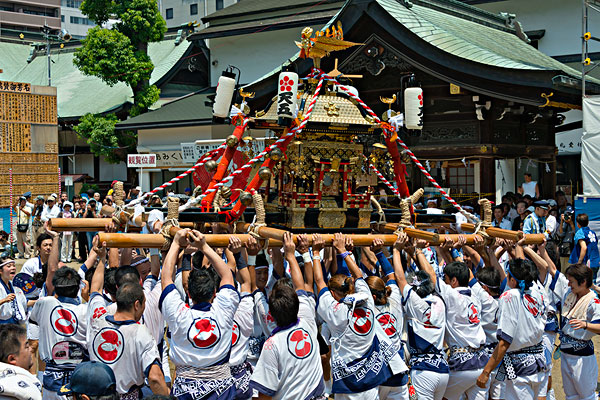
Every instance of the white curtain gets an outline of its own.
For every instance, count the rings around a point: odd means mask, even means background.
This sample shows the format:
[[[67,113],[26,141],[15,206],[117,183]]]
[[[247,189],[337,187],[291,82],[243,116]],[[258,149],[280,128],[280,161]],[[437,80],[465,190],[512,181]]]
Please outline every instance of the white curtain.
[[[583,184],[583,191],[584,195],[600,195],[600,96],[590,96],[583,98],[583,131],[582,142],[581,161]]]

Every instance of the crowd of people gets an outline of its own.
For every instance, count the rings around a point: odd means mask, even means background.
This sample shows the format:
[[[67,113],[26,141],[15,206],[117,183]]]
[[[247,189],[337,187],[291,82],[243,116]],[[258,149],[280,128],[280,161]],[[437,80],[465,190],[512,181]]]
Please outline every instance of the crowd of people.
[[[561,373],[566,399],[594,399],[598,371],[592,338],[600,332],[600,302],[595,284],[597,245],[585,214],[578,215],[571,263],[561,267],[559,246],[548,232],[548,202],[534,202],[532,228],[548,233],[548,240],[538,246],[504,240],[487,241],[477,234],[468,246],[466,234],[435,247],[400,232],[394,245],[386,246],[376,235],[368,247],[355,247],[350,235],[336,234],[331,246],[326,246],[321,235],[284,235],[283,246],[266,248],[252,236],[245,244],[232,235],[226,248],[211,248],[204,233],[187,229],[179,229],[167,250],[110,248],[93,236],[88,254],[78,270],[64,265],[64,240],[44,222],[36,237],[37,256],[28,260],[18,274],[14,259],[0,257],[0,386],[10,398],[37,399],[83,398],[94,399],[167,398],[188,399],[362,399],[443,399],[553,399],[552,374]],[[150,211],[146,230],[158,233],[165,219],[162,210]],[[496,207],[495,220],[500,225],[512,208]],[[552,371],[552,358],[562,356],[561,372]],[[55,202],[50,198],[42,212],[44,216],[54,212]],[[228,228],[215,224],[212,231],[226,233]],[[67,199],[58,214],[69,212]],[[110,218],[105,231],[116,231]],[[530,216],[523,217],[524,230]]]

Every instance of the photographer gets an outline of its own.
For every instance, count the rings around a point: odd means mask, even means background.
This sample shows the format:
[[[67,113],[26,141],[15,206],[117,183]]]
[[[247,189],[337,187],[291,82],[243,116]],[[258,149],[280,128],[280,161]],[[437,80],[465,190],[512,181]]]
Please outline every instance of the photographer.
[[[566,268],[569,263],[569,257],[573,248],[573,239],[576,229],[574,219],[574,211],[571,206],[567,206],[561,214],[559,227],[556,235],[558,239],[558,243],[561,265],[560,264],[561,269]]]

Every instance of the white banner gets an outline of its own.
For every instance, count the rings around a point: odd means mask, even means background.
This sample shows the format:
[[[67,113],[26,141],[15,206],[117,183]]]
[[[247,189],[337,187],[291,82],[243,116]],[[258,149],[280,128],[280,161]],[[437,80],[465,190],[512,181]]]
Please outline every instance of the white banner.
[[[141,167],[145,168],[150,167],[155,167],[157,158],[155,154],[128,154],[127,162],[127,166],[131,168],[133,167],[137,168]]]
[[[584,195],[596,195],[600,194],[600,168],[598,168],[600,157],[600,96],[590,96],[583,98],[583,131],[582,142],[581,163],[583,183],[583,191]]]

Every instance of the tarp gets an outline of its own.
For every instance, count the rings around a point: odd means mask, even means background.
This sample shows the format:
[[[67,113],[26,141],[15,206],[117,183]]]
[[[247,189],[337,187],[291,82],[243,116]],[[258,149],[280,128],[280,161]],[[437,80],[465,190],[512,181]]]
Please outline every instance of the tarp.
[[[583,195],[600,195],[600,100],[600,96],[583,97],[583,131],[582,142],[581,161],[583,184]]]
[[[576,215],[584,213],[588,215],[589,221],[589,226],[596,234],[600,236],[600,196],[589,197],[578,195],[575,200],[575,211]]]

